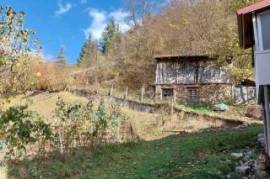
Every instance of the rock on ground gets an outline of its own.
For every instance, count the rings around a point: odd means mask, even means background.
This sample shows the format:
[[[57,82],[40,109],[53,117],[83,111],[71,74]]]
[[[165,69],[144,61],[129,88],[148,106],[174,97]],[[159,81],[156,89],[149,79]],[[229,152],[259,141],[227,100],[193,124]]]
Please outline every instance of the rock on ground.
[[[265,145],[265,137],[264,133],[260,133],[259,135],[258,133],[257,140],[258,144],[259,143],[261,147],[264,147]]]
[[[237,166],[235,169],[235,171],[241,175],[245,176],[249,174],[250,167],[247,165],[240,165],[242,166]]]
[[[251,105],[253,106],[249,106],[248,105],[247,110],[245,115],[248,117],[258,119],[262,119],[262,110],[261,106],[257,105]]]
[[[266,172],[270,165],[270,162],[268,157],[264,153],[260,153],[260,154],[255,162],[255,166],[256,176],[260,177],[264,177],[265,176],[267,172]]]
[[[242,158],[243,157],[243,153],[231,153],[231,156],[237,159]]]

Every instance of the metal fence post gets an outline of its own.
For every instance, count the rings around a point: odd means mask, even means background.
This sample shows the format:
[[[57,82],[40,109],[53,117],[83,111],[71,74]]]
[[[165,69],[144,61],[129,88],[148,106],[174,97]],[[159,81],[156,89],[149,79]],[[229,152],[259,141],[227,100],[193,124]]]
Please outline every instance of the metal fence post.
[[[264,104],[265,116],[264,114],[265,118],[265,139],[266,147],[266,151],[268,155],[270,154],[269,147],[269,143],[270,127],[270,117],[269,100],[269,90],[267,85],[265,85],[264,88]]]

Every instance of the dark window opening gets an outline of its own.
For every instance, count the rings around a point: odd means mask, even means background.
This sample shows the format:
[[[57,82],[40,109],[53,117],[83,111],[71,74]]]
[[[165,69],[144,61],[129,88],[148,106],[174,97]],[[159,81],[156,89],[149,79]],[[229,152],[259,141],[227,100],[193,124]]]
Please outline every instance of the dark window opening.
[[[200,100],[199,89],[197,88],[188,88],[189,98],[188,99],[188,103],[196,103],[200,102]]]
[[[173,97],[174,96],[174,92],[173,88],[163,88],[162,90],[162,94],[164,98],[169,97]]]

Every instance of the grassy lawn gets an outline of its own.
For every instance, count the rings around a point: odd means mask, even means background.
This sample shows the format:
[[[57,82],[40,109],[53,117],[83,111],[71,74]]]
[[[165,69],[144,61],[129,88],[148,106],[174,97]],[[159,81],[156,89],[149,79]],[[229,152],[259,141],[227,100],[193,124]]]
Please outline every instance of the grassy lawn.
[[[105,146],[91,150],[81,149],[77,149],[70,153],[63,156],[56,153],[51,154],[47,157],[37,157],[33,159],[29,159],[19,162],[9,164],[8,169],[8,176],[16,178],[108,178],[110,179],[117,178],[197,178],[201,179],[206,178],[219,178],[234,171],[234,168],[238,161],[229,156],[231,152],[236,151],[247,146],[254,147],[257,134],[262,131],[261,125],[252,125],[244,129],[216,131],[197,133],[184,136],[174,135],[159,140],[149,141],[141,141],[137,143],[132,143],[117,145],[118,144]],[[236,174],[232,174],[232,178],[240,178]]]

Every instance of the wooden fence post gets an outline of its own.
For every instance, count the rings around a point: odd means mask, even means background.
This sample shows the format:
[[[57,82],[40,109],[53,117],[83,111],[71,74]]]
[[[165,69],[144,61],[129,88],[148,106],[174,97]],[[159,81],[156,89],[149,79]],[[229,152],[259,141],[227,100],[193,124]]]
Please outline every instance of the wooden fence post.
[[[114,86],[112,85],[109,92],[109,96],[113,96],[113,94]]]
[[[63,138],[63,134],[61,130],[59,137],[60,145],[60,153],[63,154],[64,152],[64,145],[63,142],[64,144]]]
[[[124,99],[127,99],[128,97],[128,89],[129,91],[128,87],[126,87],[125,96],[124,94]]]
[[[173,119],[174,111],[174,99],[172,97],[171,104],[171,119]]]
[[[144,98],[145,88],[144,84],[141,89],[141,97],[140,101],[143,102]]]
[[[118,142],[120,143],[121,142],[120,139],[120,119],[118,117],[118,121],[117,134]]]
[[[265,127],[266,125],[265,131],[266,129],[265,133],[265,137],[266,149],[268,156],[270,153],[269,143],[270,131],[270,117],[269,100],[269,88],[266,84],[264,87],[264,99],[265,121]]]
[[[96,93],[99,94],[99,88],[98,79],[96,77],[95,80]]]

